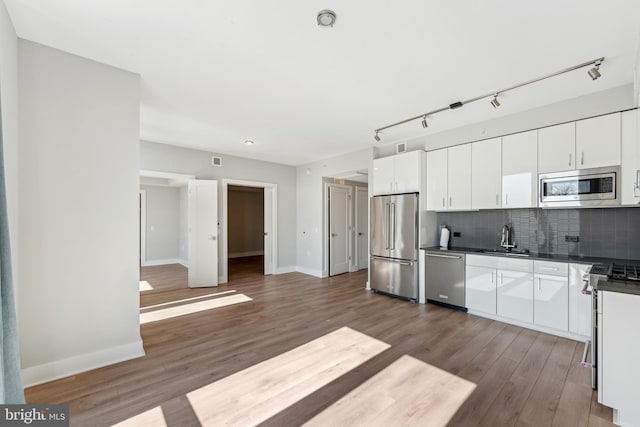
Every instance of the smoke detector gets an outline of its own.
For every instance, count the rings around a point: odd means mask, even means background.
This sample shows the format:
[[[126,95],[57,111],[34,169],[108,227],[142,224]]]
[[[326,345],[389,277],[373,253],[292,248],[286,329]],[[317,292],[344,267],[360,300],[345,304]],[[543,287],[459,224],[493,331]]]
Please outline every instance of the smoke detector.
[[[317,22],[319,26],[329,27],[333,27],[334,24],[336,20],[336,13],[330,10],[321,10],[317,15]]]

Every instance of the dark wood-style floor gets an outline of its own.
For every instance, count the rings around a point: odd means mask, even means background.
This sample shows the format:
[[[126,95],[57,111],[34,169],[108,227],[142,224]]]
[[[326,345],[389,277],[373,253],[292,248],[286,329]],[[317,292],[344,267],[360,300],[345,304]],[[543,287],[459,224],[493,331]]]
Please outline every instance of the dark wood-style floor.
[[[140,327],[147,356],[26,389],[28,403],[70,403],[71,425],[98,426],[118,424],[183,426],[260,424],[268,426],[333,425],[570,426],[598,426],[611,425],[611,410],[598,404],[590,386],[590,371],[578,367],[583,344],[432,305],[418,305],[365,291],[366,270],[323,279],[296,273],[263,277],[255,264],[247,263],[247,272],[232,276],[229,283],[214,289],[186,289],[186,269],[180,266],[145,267],[140,274],[152,289],[141,292],[141,310],[146,320]]]

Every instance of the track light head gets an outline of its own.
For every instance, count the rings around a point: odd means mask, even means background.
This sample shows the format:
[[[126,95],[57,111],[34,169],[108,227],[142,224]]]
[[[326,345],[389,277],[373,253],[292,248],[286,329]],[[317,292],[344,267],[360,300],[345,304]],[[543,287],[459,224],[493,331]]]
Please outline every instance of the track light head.
[[[423,128],[427,128],[428,126],[428,124],[426,120],[426,116],[424,116],[421,123]]]
[[[374,138],[376,142],[379,142],[381,139],[378,132],[376,130]]]
[[[594,80],[599,79],[597,78],[601,77],[601,73],[599,71],[599,67],[601,63],[599,61],[595,63],[595,66],[588,71],[588,75]]]
[[[497,92],[495,95],[494,93],[494,98],[490,101],[491,105],[495,108],[497,108],[501,105],[497,98],[498,96]]]

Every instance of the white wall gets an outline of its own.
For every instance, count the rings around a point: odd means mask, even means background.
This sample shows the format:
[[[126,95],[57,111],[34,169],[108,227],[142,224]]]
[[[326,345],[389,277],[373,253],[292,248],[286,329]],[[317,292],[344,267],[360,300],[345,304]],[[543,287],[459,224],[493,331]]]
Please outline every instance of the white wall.
[[[275,268],[285,270],[294,268],[296,264],[296,241],[294,224],[296,220],[296,167],[226,155],[221,155],[223,162],[222,167],[215,167],[211,165],[211,159],[212,153],[145,141],[140,141],[140,169],[194,175],[199,179],[217,179],[219,184],[218,199],[219,206],[222,206],[223,178],[274,183],[278,185],[278,264]],[[219,247],[219,256],[222,257],[222,247]],[[222,221],[221,213],[218,220]],[[223,239],[219,239],[220,245]]]
[[[19,186],[18,179],[18,40],[12,23],[5,7],[4,2],[0,1],[0,109],[2,116],[2,129],[5,178],[9,228],[12,256],[12,265],[14,286],[16,299],[19,299],[19,274],[18,265],[19,253],[18,228],[19,224],[18,205],[18,190]]]
[[[152,186],[141,186],[146,192],[146,261],[143,265],[166,263],[175,263],[180,258],[180,238],[179,234],[180,218],[180,189],[174,187]]]
[[[407,145],[410,150],[420,149],[431,150],[464,143],[491,138],[585,118],[629,109],[634,107],[633,85],[631,84],[567,100],[522,112],[494,119],[443,131],[407,141]],[[395,143],[378,147],[376,158],[395,154]]]
[[[143,355],[139,329],[138,206],[139,178],[139,76],[134,74],[30,42],[19,40],[19,114],[20,148],[19,155],[20,277],[19,323],[24,383],[29,385]]]
[[[297,182],[296,198],[297,232],[297,265],[298,271],[322,277],[328,275],[328,267],[323,260],[324,245],[323,232],[324,217],[323,202],[323,177],[329,177],[356,170],[371,170],[373,152],[370,148],[343,155],[299,166],[296,170]]]

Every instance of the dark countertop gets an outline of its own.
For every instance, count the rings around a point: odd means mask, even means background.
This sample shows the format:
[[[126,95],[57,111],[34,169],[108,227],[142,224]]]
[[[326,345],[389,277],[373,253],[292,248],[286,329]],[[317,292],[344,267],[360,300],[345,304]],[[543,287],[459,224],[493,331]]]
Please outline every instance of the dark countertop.
[[[596,289],[599,291],[606,291],[622,293],[640,295],[640,282],[628,281],[615,280],[607,281],[599,280],[596,285]]]
[[[576,256],[538,253],[530,252],[528,256],[507,256],[505,251],[501,249],[486,249],[459,247],[452,247],[446,250],[440,249],[439,245],[419,248],[430,252],[456,252],[468,254],[488,256],[499,256],[517,259],[525,259],[574,263],[585,264],[613,264],[640,265],[640,260],[626,260],[609,258]],[[524,252],[517,250],[510,251],[515,254],[520,254]]]
[[[532,253],[528,256],[507,256],[505,251],[498,249],[494,252],[490,249],[484,253],[482,249],[461,247],[452,247],[446,250],[440,249],[439,245],[419,248],[428,252],[437,252],[441,253],[446,252],[461,253],[486,256],[499,256],[507,258],[522,259],[588,264],[620,264],[640,266],[640,260],[629,260],[595,257],[586,257],[563,255]],[[603,280],[599,280],[596,285],[596,290],[640,295],[640,282],[609,279],[608,281]],[[516,250],[513,253],[523,253]]]

